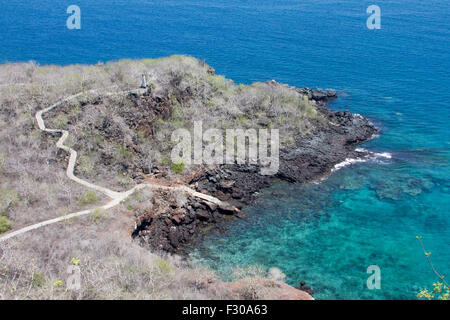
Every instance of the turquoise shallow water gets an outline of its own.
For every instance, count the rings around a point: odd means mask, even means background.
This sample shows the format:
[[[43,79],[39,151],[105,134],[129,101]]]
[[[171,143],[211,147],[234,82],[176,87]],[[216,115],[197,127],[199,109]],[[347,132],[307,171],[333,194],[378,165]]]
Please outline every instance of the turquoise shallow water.
[[[280,183],[263,192],[256,204],[246,210],[249,214],[248,218],[234,222],[227,234],[211,234],[192,255],[194,261],[207,264],[229,280],[235,266],[259,265],[268,268],[274,266],[279,267],[287,276],[288,283],[295,285],[304,280],[317,291],[315,298],[340,299],[391,299],[414,298],[419,289],[430,285],[435,279],[425,260],[415,236],[422,235],[425,243],[432,252],[434,263],[443,271],[448,270],[450,259],[448,249],[449,230],[448,213],[441,208],[447,208],[450,185],[448,180],[433,172],[436,167],[446,168],[439,155],[434,155],[434,162],[429,164],[434,170],[423,170],[423,163],[413,171],[413,166],[401,160],[388,161],[360,164],[338,171],[326,181],[319,184],[295,185]],[[371,265],[378,265],[381,270],[381,290],[369,291],[366,286],[366,268]]]
[[[192,261],[213,267],[224,278],[230,277],[231,267],[258,264],[266,268],[276,266],[282,269],[291,285],[304,280],[315,289],[317,298],[342,299],[389,299],[414,298],[419,288],[430,287],[435,279],[414,237],[421,234],[437,269],[450,278],[449,192],[450,188],[450,112],[449,108],[450,94],[450,2],[446,0],[375,1],[382,9],[382,30],[372,31],[366,28],[366,8],[375,2],[355,0],[283,0],[213,1],[205,0],[153,1],[137,0],[97,1],[77,0],[82,12],[82,29],[74,32],[65,28],[66,9],[72,2],[44,0],[0,0],[0,62],[34,60],[43,64],[93,63],[122,58],[156,57],[174,54],[188,54],[205,59],[220,74],[244,83],[274,79],[294,85],[337,89],[342,95],[331,107],[364,114],[381,128],[381,137],[363,145],[369,150],[392,153],[392,159],[358,164],[342,169],[320,184],[301,185],[277,184],[262,193],[257,203],[246,210],[250,213],[248,219],[232,222],[228,234],[210,234],[192,256]],[[381,290],[370,291],[365,287],[367,265],[378,264],[382,274]]]

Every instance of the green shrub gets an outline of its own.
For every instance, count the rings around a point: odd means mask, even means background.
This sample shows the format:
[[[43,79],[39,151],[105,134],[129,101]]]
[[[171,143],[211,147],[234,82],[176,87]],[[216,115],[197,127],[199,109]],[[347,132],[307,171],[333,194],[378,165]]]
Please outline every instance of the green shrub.
[[[91,215],[94,222],[97,223],[101,221],[103,219],[107,217],[106,212],[107,211],[103,208],[97,208],[93,210]]]
[[[172,122],[177,121],[183,121],[184,119],[181,109],[180,105],[178,104],[173,106],[172,113],[170,121]]]
[[[243,115],[238,115],[238,117],[237,118],[239,123],[244,123],[250,120],[247,116]]]
[[[59,287],[63,286],[63,281],[61,280],[55,280],[53,283],[53,284],[55,287]]]
[[[1,172],[5,165],[6,161],[5,155],[4,154],[0,154],[0,172]]]
[[[168,261],[164,259],[160,258],[157,258],[153,261],[155,266],[161,273],[167,274],[170,273],[174,270],[172,264]]]
[[[19,199],[19,197],[17,193],[12,190],[6,189],[0,189],[0,214],[4,214],[5,213],[13,206],[18,203]]]
[[[79,158],[79,164],[77,168],[79,171],[85,174],[91,174],[94,169],[94,162],[87,156],[83,156]]]
[[[171,94],[169,94],[169,98],[172,104],[172,105],[177,106],[179,106],[179,102],[175,95]]]
[[[417,298],[422,300],[426,299],[427,300],[432,300],[436,299],[441,300],[449,300],[450,296],[450,288],[441,282],[435,282],[437,283],[433,283],[433,289],[431,292],[426,289],[422,290],[417,294]]]
[[[232,86],[231,81],[227,79],[223,76],[217,75],[213,75],[215,76],[210,76],[210,81],[211,85],[215,91],[225,91],[229,90]]]
[[[164,157],[161,158],[161,164],[166,165],[170,163],[170,159],[169,158],[164,156]]]
[[[155,59],[141,59],[140,61],[146,65],[151,66],[157,64],[157,60]]]
[[[76,116],[80,114],[81,112],[82,114],[82,111],[80,107],[78,106],[72,106],[70,110],[70,115]]]
[[[239,91],[243,92],[251,88],[252,87],[244,84],[239,84],[238,87]]]
[[[93,204],[99,201],[99,199],[98,197],[94,192],[90,191],[83,195],[77,200],[78,204],[83,205]]]
[[[119,173],[118,178],[119,179],[117,179],[120,186],[126,188],[127,188],[134,184],[132,183],[134,182],[133,179],[125,174],[121,173]]]
[[[42,287],[45,283],[45,276],[42,274],[38,273],[34,273],[31,278],[31,282],[33,287]]]
[[[54,122],[55,124],[58,128],[62,128],[66,126],[69,120],[66,114],[60,114],[54,118]]]
[[[171,170],[176,173],[179,174],[183,173],[185,169],[185,163],[180,159],[176,159],[178,160],[174,160],[171,165]]]
[[[214,101],[210,100],[207,102],[207,107],[212,108],[216,107],[215,106],[215,105]]]
[[[441,281],[433,283],[433,289],[431,292],[427,289],[422,290],[417,294],[417,298],[423,300],[425,299],[430,300],[438,299],[436,300],[449,300],[450,296],[450,289],[448,283],[444,280],[445,276],[438,273],[434,267],[430,259],[431,252],[428,252],[425,247],[421,236],[416,236],[416,237],[431,268],[435,274],[439,277]]]
[[[3,233],[11,229],[12,227],[12,221],[11,221],[6,217],[4,216],[0,216],[0,233]]]
[[[119,158],[123,159],[127,159],[131,158],[132,154],[126,147],[121,145],[116,148],[116,154],[117,154]]]

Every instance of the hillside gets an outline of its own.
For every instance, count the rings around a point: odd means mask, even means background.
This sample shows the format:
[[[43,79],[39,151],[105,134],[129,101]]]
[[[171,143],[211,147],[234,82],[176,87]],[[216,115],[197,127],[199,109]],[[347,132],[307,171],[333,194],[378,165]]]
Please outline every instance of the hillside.
[[[276,179],[294,182],[309,182],[329,174],[335,165],[349,157],[364,157],[369,155],[354,151],[357,144],[371,138],[376,131],[372,124],[361,116],[345,112],[332,112],[325,107],[328,101],[336,97],[336,92],[294,88],[271,81],[242,86],[216,74],[213,68],[191,57],[175,56],[152,60],[123,60],[99,65],[37,66],[33,62],[0,65],[0,216],[0,232],[8,233],[30,225],[86,209],[89,214],[27,232],[2,243],[0,297],[41,298],[222,298],[226,297],[249,298],[269,298],[275,294],[265,282],[251,279],[271,276],[265,270],[240,272],[238,292],[231,293],[218,284],[212,272],[189,267],[184,260],[166,254],[183,253],[192,240],[212,226],[222,228],[230,218],[245,218],[244,206],[252,201],[255,193]],[[279,131],[279,162],[273,175],[263,175],[261,158],[249,165],[251,158],[233,148],[234,163],[190,163],[184,158],[174,159],[173,152],[178,143],[172,138],[175,131],[182,129],[195,135],[196,122],[201,123],[203,132],[213,129],[224,131],[232,129]],[[73,176],[100,188],[87,188],[66,176],[69,153],[56,147],[61,135],[58,130],[68,131],[64,146],[77,152]],[[83,271],[83,289],[76,292],[64,290],[67,266],[75,262]],[[119,194],[132,189],[132,196],[124,195],[120,205],[107,210],[94,208],[106,206],[108,198],[103,189]],[[56,131],[52,133],[41,131],[36,122],[35,113],[56,103],[56,107],[42,115],[46,127]],[[148,88],[139,89],[142,72],[147,76]],[[73,99],[63,100],[72,95],[77,95]],[[263,142],[257,136],[258,147]]]

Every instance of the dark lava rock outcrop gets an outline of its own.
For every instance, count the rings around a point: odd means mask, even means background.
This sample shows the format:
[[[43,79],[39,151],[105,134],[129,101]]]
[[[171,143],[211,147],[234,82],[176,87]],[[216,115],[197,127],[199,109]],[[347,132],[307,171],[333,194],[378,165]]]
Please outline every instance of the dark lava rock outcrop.
[[[185,182],[198,191],[215,197],[226,202],[227,206],[220,206],[190,197],[181,205],[177,205],[173,194],[167,193],[160,194],[153,210],[138,217],[137,227],[133,235],[140,239],[141,243],[155,250],[169,252],[183,252],[182,248],[204,231],[214,227],[225,230],[226,226],[224,222],[233,217],[244,218],[245,214],[238,210],[251,203],[254,199],[255,193],[263,188],[268,187],[275,178],[291,182],[310,182],[328,175],[333,167],[347,158],[360,157],[362,152],[355,152],[355,146],[371,138],[378,131],[372,123],[359,114],[353,114],[347,111],[332,111],[325,107],[329,100],[337,97],[336,91],[322,91],[305,88],[297,90],[309,97],[310,101],[324,117],[317,120],[313,129],[308,134],[297,137],[295,143],[290,149],[280,149],[280,164],[278,173],[273,176],[264,176],[260,174],[260,168],[255,165],[222,165],[214,167],[203,167],[192,175],[186,178]],[[160,168],[154,169],[159,172]]]

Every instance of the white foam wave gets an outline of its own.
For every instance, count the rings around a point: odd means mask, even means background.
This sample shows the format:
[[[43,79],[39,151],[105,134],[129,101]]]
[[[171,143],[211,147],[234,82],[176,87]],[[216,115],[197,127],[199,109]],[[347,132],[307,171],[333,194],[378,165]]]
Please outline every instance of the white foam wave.
[[[384,152],[380,153],[374,153],[375,157],[377,158],[381,158],[392,159],[392,154],[388,152]]]
[[[366,149],[362,148],[356,148],[355,151],[359,153],[364,153],[365,155],[366,156],[355,158],[347,158],[343,161],[335,165],[333,169],[332,168],[332,172],[334,172],[343,168],[351,165],[357,163],[365,162],[370,161],[382,159],[392,159],[392,154],[388,152],[384,152],[378,153],[367,151]]]
[[[360,162],[364,162],[368,160],[369,159],[359,158],[346,158],[345,160],[335,165],[333,169],[332,168],[332,172],[334,172],[350,165]]]

